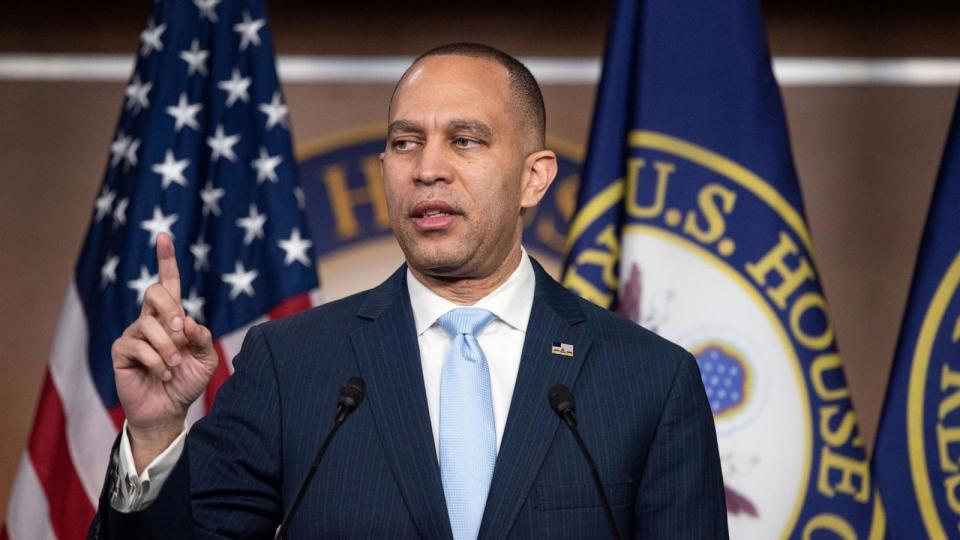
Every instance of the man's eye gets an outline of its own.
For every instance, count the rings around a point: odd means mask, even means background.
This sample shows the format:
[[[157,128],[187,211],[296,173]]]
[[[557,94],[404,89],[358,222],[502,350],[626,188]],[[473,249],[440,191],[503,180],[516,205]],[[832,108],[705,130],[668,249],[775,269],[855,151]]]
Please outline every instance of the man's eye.
[[[471,139],[463,137],[458,137],[454,139],[454,144],[459,148],[470,148],[476,146],[477,142]]]
[[[412,149],[414,142],[409,140],[404,140],[400,139],[402,140],[397,140],[393,142],[393,148],[398,151],[404,151]]]

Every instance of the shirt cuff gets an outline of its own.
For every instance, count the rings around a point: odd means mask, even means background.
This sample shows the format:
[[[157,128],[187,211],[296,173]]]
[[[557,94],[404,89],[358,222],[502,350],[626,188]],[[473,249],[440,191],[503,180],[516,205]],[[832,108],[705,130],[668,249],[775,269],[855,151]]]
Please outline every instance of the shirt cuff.
[[[186,426],[179,436],[137,476],[135,463],[125,420],[118,451],[117,472],[114,487],[111,496],[111,505],[114,510],[124,513],[128,513],[142,510],[151,504],[157,497],[163,485],[182,454],[187,432]]]

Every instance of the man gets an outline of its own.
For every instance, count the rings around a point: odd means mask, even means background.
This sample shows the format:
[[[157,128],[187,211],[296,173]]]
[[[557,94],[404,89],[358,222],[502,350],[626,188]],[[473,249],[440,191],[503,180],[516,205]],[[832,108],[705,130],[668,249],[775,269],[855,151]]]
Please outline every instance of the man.
[[[365,378],[368,397],[336,436],[288,532],[295,538],[589,538],[608,535],[607,521],[584,458],[548,404],[547,389],[561,382],[577,396],[579,427],[595,458],[621,532],[644,538],[722,538],[727,536],[722,482],[712,417],[696,365],[689,353],[620,317],[577,298],[551,279],[521,248],[522,214],[540,201],[556,174],[556,154],[544,149],[545,115],[539,87],[528,71],[511,56],[483,45],[454,43],[418,57],[401,79],[390,102],[388,140],[380,161],[392,226],[407,263],[379,287],[292,317],[252,328],[209,415],[184,435],[186,408],[201,394],[218,360],[208,331],[182,312],[176,260],[169,237],[158,237],[159,282],[146,292],[142,314],[113,345],[117,389],[128,421],[117,447],[91,534],[98,537],[219,538],[270,538],[294,496],[333,419],[338,387],[351,375]]]

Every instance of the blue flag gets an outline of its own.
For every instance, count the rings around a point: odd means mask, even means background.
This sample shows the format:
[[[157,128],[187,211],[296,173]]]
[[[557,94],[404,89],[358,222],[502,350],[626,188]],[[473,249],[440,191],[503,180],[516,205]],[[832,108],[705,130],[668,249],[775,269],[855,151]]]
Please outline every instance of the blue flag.
[[[869,468],[815,266],[799,188],[792,161],[779,90],[772,72],[757,0],[621,0],[613,16],[575,217],[570,228],[564,285],[593,302],[615,310],[689,349],[697,358],[718,431],[731,533],[734,538],[866,538],[883,536],[884,515],[871,483]]]
[[[896,538],[960,538],[960,109],[957,105],[926,224],[898,344],[877,440],[873,469],[880,493],[888,503],[890,528]]]
[[[65,301],[35,422],[10,501],[5,532],[11,538],[84,538],[95,509],[113,442],[124,420],[116,391],[110,351],[112,343],[139,314],[145,289],[157,281],[156,239],[161,232],[174,236],[185,312],[211,329],[221,361],[204,397],[189,410],[191,421],[206,411],[217,389],[232,371],[232,360],[250,324],[307,308],[318,285],[307,222],[303,213],[287,113],[276,72],[272,44],[261,0],[163,0],[154,3],[139,41],[134,69],[125,91],[116,133],[110,147],[104,178],[92,210],[90,226]]]

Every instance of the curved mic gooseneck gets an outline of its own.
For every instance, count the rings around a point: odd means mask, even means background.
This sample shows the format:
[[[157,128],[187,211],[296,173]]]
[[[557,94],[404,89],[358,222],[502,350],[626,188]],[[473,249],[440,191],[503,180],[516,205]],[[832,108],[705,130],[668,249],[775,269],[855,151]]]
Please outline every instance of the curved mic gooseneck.
[[[274,536],[274,540],[282,539],[290,522],[300,505],[307,489],[318,468],[327,448],[340,427],[351,413],[355,411],[362,402],[365,394],[365,383],[361,377],[351,377],[339,390],[337,412],[333,425],[324,440],[305,478],[299,488],[292,504],[284,516]]]
[[[568,387],[562,384],[555,384],[548,392],[548,398],[551,408],[563,421],[568,427],[588,464],[592,478],[603,506],[612,535],[615,540],[621,539],[610,504],[602,483],[595,463],[579,433],[577,425],[574,396]]]

